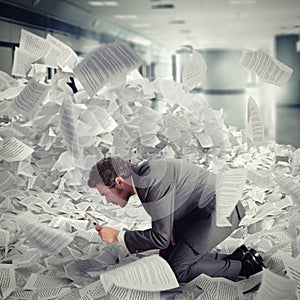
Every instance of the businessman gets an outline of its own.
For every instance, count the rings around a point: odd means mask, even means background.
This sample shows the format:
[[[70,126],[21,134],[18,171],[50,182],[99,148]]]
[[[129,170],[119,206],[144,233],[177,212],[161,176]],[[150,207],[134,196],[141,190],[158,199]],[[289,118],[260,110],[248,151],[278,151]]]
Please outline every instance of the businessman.
[[[119,157],[102,158],[91,170],[88,182],[89,187],[96,188],[101,195],[106,197],[107,202],[124,207],[132,195],[137,194],[144,208],[151,217],[151,228],[146,230],[119,231],[106,226],[97,226],[96,230],[103,241],[109,243],[118,242],[125,246],[130,253],[136,253],[152,249],[160,249],[159,253],[169,264],[173,270],[179,282],[183,283],[191,280],[202,273],[215,277],[223,277],[233,280],[237,280],[242,277],[248,277],[262,270],[262,259],[254,249],[248,249],[243,245],[229,255],[211,252],[212,249],[230,235],[238,226],[245,213],[244,206],[239,202],[230,216],[231,227],[216,227],[215,194],[215,184],[216,176],[208,171],[194,164],[178,159],[161,159],[148,161],[135,166]]]

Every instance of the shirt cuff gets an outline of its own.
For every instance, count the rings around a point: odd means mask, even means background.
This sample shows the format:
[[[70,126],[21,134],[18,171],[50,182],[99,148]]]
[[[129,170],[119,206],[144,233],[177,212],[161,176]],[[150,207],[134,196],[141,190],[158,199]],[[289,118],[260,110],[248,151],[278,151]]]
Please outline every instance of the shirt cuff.
[[[118,237],[118,241],[128,252],[128,250],[125,243],[125,233],[126,231],[123,227],[122,230],[119,231]]]

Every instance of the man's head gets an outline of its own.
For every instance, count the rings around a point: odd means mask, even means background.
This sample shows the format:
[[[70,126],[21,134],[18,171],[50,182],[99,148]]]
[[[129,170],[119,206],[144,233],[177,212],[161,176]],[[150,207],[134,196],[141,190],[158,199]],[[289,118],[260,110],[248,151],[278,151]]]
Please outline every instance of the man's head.
[[[88,186],[92,188],[96,188],[102,196],[105,196],[107,201],[120,206],[123,207],[127,204],[129,197],[133,195],[134,191],[131,182],[131,177],[132,169],[130,163],[125,161],[119,157],[108,157],[102,159],[95,164],[92,168],[90,174],[88,182]]]

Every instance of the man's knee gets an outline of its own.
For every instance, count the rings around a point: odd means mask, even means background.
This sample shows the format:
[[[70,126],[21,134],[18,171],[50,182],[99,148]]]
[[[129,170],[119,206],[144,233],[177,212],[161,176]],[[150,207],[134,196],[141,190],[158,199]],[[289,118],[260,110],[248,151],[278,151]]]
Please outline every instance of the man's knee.
[[[189,274],[190,266],[173,266],[170,264],[171,267],[176,277],[178,282],[181,283],[185,283],[189,281]]]

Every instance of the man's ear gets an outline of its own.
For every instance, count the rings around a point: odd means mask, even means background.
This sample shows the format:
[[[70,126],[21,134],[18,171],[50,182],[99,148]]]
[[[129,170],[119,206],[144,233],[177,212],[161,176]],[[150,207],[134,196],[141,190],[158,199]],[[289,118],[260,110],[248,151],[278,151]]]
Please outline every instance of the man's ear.
[[[124,179],[121,177],[116,177],[115,180],[116,185],[122,185],[124,183]]]

